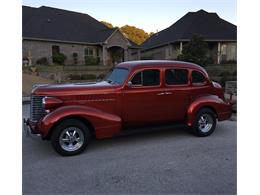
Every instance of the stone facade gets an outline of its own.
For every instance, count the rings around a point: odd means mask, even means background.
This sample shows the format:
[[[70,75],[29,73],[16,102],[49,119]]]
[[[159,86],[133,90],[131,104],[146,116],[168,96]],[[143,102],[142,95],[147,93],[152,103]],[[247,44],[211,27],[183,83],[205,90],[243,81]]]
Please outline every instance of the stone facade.
[[[116,47],[122,49],[123,53],[122,54],[122,61],[126,61],[131,58],[131,49],[130,44],[125,37],[121,34],[119,30],[116,30],[104,43],[95,45],[91,44],[69,43],[55,41],[41,40],[23,39],[22,47],[23,55],[23,59],[28,59],[32,65],[36,64],[37,60],[43,57],[47,58],[50,64],[52,64],[52,46],[59,46],[59,52],[64,54],[67,58],[64,64],[72,65],[74,64],[73,53],[77,53],[78,55],[77,59],[79,65],[85,64],[85,55],[86,57],[85,49],[90,48],[93,54],[91,55],[95,58],[99,58],[100,64],[111,65],[112,61],[111,48]]]
[[[74,64],[73,57],[73,53],[77,53],[78,55],[78,64],[85,64],[85,49],[90,47],[93,51],[93,57],[100,57],[102,54],[102,47],[98,45],[87,45],[81,44],[65,43],[48,41],[28,40],[23,40],[22,48],[23,54],[23,58],[26,58],[31,59],[31,64],[36,64],[37,60],[43,57],[47,58],[50,64],[52,63],[52,47],[55,46],[59,46],[60,53],[61,53],[65,54],[67,58],[65,63],[68,64]]]
[[[148,59],[167,60],[173,60],[177,59],[178,55],[181,54],[183,45],[188,42],[177,42],[175,43],[166,45],[146,50],[141,51],[141,59]],[[212,42],[208,42],[209,48],[209,53],[208,55],[213,59],[214,63],[220,63],[226,61],[236,61],[237,59],[236,44],[237,46],[236,42],[214,42],[210,41]]]

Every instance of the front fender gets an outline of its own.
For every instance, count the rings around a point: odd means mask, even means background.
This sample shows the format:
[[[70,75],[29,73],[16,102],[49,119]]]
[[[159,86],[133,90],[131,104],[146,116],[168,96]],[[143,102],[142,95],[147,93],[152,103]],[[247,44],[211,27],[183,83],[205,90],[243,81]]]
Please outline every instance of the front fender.
[[[202,96],[195,99],[191,104],[188,109],[187,114],[187,124],[188,126],[192,126],[194,121],[195,121],[196,113],[203,107],[207,107],[213,109],[215,112],[217,116],[216,116],[219,120],[223,120],[227,119],[231,116],[232,112],[231,106],[216,95],[208,95],[206,96]]]
[[[40,131],[43,137],[46,137],[49,133],[49,132],[56,123],[66,117],[80,117],[85,119],[90,122],[93,127],[94,127],[95,133],[97,138],[102,138],[111,137],[115,134],[119,133],[121,129],[122,125],[121,119],[119,116],[103,112],[103,111],[93,108],[85,106],[81,106],[71,105],[69,106],[64,106],[57,109],[46,115],[42,120],[40,126]]]

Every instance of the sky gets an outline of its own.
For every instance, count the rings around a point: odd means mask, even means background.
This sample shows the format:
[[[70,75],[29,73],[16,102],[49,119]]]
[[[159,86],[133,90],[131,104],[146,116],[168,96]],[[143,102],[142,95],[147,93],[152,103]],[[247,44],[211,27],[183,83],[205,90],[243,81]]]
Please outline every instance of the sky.
[[[210,12],[215,12],[222,18],[236,25],[236,0],[120,0],[51,0],[23,0],[21,4],[33,7],[47,6],[84,13],[86,13],[91,16],[100,21],[106,21],[113,24],[115,26],[120,27],[127,24],[133,26],[144,29],[147,32],[154,32],[162,30],[168,27],[190,11],[197,11],[201,9]]]

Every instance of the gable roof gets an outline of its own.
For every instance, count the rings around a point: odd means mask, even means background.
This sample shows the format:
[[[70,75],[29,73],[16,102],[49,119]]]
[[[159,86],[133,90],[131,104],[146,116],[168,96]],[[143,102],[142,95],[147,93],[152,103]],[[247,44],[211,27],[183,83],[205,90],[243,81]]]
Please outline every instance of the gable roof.
[[[22,13],[23,17],[22,21],[23,25],[23,38],[39,39],[46,40],[64,41],[68,42],[91,43],[101,43],[105,42],[108,37],[117,29],[115,28],[110,29],[100,22],[93,18],[87,14],[80,13],[54,8],[44,6],[37,8],[23,6],[23,10]]]
[[[177,41],[184,40],[190,40],[194,34],[201,35],[204,39],[209,41],[212,40],[217,40],[236,41],[237,37],[237,27],[234,25],[222,19],[215,13],[210,13],[203,10],[200,10],[196,12],[189,12],[171,26],[155,34],[144,42],[142,45],[143,50],[156,47]]]
[[[141,46],[137,44],[128,38],[127,39],[131,45],[131,48],[136,49],[142,48],[141,47]]]

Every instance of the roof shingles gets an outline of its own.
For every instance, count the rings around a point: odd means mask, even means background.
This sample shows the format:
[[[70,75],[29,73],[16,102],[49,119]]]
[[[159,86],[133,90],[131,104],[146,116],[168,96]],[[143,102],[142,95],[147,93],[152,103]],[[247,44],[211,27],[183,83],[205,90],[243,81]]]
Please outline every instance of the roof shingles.
[[[230,41],[231,40],[235,41],[237,38],[237,27],[234,25],[222,19],[215,13],[210,13],[203,10],[200,10],[196,12],[189,12],[171,26],[155,34],[144,42],[142,45],[143,50],[149,49],[170,43],[180,40],[190,40],[194,34],[203,36],[205,40],[226,40]]]
[[[23,37],[26,38],[42,39],[62,41],[76,42],[89,43],[101,43],[106,41],[106,39],[117,29],[110,29],[97,20],[86,14],[79,13],[60,9],[48,7],[43,6],[38,8],[23,6]]]

